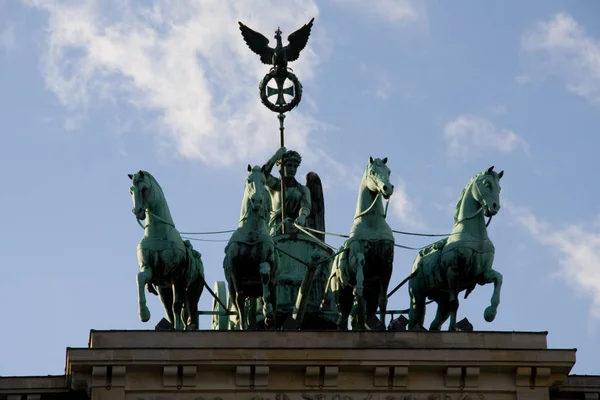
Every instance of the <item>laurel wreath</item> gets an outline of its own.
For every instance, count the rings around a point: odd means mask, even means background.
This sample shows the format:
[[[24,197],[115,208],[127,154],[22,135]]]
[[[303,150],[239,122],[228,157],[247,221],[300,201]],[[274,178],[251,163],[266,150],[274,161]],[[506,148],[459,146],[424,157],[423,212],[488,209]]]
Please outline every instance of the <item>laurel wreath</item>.
[[[286,78],[292,81],[294,86],[294,98],[288,103],[281,105],[274,104],[268,100],[266,89],[268,82],[274,78],[278,73],[274,71],[269,71],[261,81],[259,86],[260,97],[263,104],[273,112],[282,113],[288,112],[294,108],[300,103],[302,95],[302,85],[296,76],[291,71],[285,71]]]

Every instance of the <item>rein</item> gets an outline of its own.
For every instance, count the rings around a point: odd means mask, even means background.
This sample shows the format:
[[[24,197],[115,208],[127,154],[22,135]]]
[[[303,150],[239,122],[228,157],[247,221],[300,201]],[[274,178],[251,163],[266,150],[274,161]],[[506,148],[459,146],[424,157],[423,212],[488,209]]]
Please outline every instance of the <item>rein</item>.
[[[153,213],[147,210],[146,211],[147,214],[152,216],[157,219],[157,220],[166,224],[174,228],[175,228],[175,225],[172,223]],[[144,226],[139,219],[136,218],[137,223],[138,223],[143,230],[144,230],[150,225],[149,223]]]
[[[371,205],[364,211],[360,213],[354,217],[354,220],[367,214],[375,205],[381,194],[382,193],[378,192],[373,201]],[[386,218],[390,200],[388,197],[386,204],[383,217]]]

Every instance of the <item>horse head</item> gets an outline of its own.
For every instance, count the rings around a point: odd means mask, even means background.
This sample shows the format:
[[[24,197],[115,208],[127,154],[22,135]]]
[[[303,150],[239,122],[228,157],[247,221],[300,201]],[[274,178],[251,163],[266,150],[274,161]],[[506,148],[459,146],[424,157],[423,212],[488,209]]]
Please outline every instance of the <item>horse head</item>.
[[[152,186],[151,182],[148,178],[149,174],[146,172],[141,170],[134,174],[128,174],[128,176],[131,180],[132,184],[130,188],[130,192],[132,196],[133,204],[132,212],[139,221],[145,219],[146,210],[148,209],[148,203],[151,192]]]
[[[265,203],[270,200],[266,198],[266,192],[265,188],[266,184],[266,177],[264,171],[264,167],[254,166],[248,165],[248,173],[245,187],[247,200],[248,200],[250,207],[253,212],[258,212],[265,208]]]
[[[367,167],[366,176],[366,182],[367,188],[371,191],[382,195],[384,199],[389,199],[393,193],[394,187],[390,182],[390,170],[387,166],[387,157],[380,159],[371,157]]]
[[[500,209],[500,194],[501,190],[500,181],[504,173],[504,170],[497,174],[494,170],[493,172],[494,166],[492,166],[478,176],[476,180],[473,182],[471,190],[473,198],[478,202],[480,207],[483,208],[484,214],[487,218],[496,215]]]

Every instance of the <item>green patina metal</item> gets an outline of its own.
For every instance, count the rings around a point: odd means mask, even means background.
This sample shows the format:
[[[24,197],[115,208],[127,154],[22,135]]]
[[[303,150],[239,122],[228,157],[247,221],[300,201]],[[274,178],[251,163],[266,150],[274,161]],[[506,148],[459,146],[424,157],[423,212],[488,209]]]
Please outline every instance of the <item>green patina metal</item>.
[[[251,311],[256,308],[256,298],[263,298],[263,314],[266,326],[274,326],[274,300],[272,296],[275,286],[273,281],[276,269],[274,242],[268,231],[267,221],[271,208],[271,203],[265,186],[267,182],[263,168],[258,166],[252,167],[248,164],[248,175],[246,179],[238,228],[234,231],[225,249],[224,269],[229,288],[229,292],[239,318],[239,323],[242,329],[247,329],[248,325],[256,326],[256,312]],[[250,322],[246,318],[246,301],[249,297],[252,305],[249,312]]]
[[[137,254],[140,271],[137,276],[139,307],[139,317],[144,323],[150,319],[150,312],[146,304],[145,289],[158,296],[165,309],[168,320],[176,330],[191,330],[198,329],[198,303],[204,287],[204,269],[200,253],[194,250],[190,242],[182,239],[174,224],[162,189],[154,177],[146,171],[141,170],[137,173],[128,175],[131,180],[130,190],[133,201],[133,213],[138,221],[145,220],[144,235],[137,247]]]
[[[490,167],[470,180],[461,193],[456,206],[453,229],[449,237],[435,243],[420,251],[414,262],[409,287],[409,294],[411,298],[411,305],[409,315],[409,330],[424,330],[423,323],[425,315],[425,301],[427,297],[436,302],[438,306],[436,316],[430,326],[430,330],[439,330],[444,322],[450,317],[449,331],[455,329],[458,306],[458,294],[466,289],[465,300],[477,284],[482,285],[493,283],[494,287],[490,306],[484,311],[484,319],[489,322],[494,320],[500,300],[500,292],[502,284],[502,275],[492,268],[495,250],[494,246],[488,236],[484,216],[493,217],[500,209],[500,181],[504,172],[497,173]]]
[[[388,314],[409,313],[408,330],[423,330],[426,304],[437,302],[437,313],[429,330],[438,330],[450,318],[449,330],[456,330],[459,293],[466,290],[465,299],[477,285],[494,284],[494,292],[484,314],[485,321],[494,321],[499,303],[503,276],[492,268],[495,249],[487,234],[486,216],[490,218],[500,210],[500,181],[504,172],[496,173],[492,166],[471,179],[462,191],[456,206],[453,231],[446,237],[421,249],[415,258],[410,275],[386,296],[392,273],[395,247],[411,250],[419,250],[395,243],[394,233],[421,236],[438,236],[442,235],[393,231],[386,220],[387,204],[394,191],[386,158],[381,159],[370,157],[360,184],[355,214],[349,235],[333,234],[348,238],[338,251],[325,242],[325,210],[322,184],[318,173],[309,172],[303,184],[295,178],[302,159],[300,153],[284,148],[284,114],[297,106],[301,99],[302,87],[296,76],[290,72],[287,63],[297,60],[302,49],[307,45],[313,20],[288,37],[289,45],[283,48],[280,29],[276,31],[276,47],[268,47],[268,39],[240,23],[242,36],[252,51],[259,55],[262,62],[273,66],[260,85],[261,102],[279,115],[280,147],[263,166],[248,166],[238,226],[234,231],[204,232],[209,233],[233,232],[224,250],[223,268],[226,282],[218,281],[212,290],[206,284],[201,256],[188,240],[184,241],[175,227],[162,189],[154,177],[144,170],[130,176],[133,212],[145,233],[138,247],[139,272],[137,277],[140,319],[145,322],[150,319],[144,290],[159,295],[173,329],[198,329],[198,315],[212,315],[212,329],[348,329],[348,323],[355,330],[371,329]],[[387,311],[388,298],[408,281],[410,309]],[[205,286],[213,297],[212,311],[198,311],[198,302]],[[292,80],[294,87],[283,87],[286,79]],[[275,80],[276,89],[266,86],[270,80]],[[284,94],[295,98],[286,104]],[[275,104],[267,99],[277,94]],[[278,167],[278,177],[272,173],[274,166]]]
[[[339,310],[338,329],[347,329],[349,317],[356,303],[356,321],[352,324],[355,329],[362,330],[366,329],[366,319],[374,317],[379,307],[380,319],[384,321],[387,305],[387,291],[392,272],[395,240],[391,229],[386,220],[386,214],[383,204],[383,199],[389,199],[395,187],[389,182],[390,170],[387,166],[387,158],[374,160],[371,156],[360,184],[355,216],[349,239],[344,244],[339,255],[334,259],[331,280],[331,288],[334,293]]]

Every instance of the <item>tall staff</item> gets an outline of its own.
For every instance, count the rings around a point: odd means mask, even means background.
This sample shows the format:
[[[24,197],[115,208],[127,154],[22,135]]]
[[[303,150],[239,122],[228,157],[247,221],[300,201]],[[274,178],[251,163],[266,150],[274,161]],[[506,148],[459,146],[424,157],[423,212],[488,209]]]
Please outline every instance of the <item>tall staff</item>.
[[[276,46],[272,48],[268,46],[269,40],[263,35],[251,29],[239,22],[239,28],[246,43],[251,50],[260,56],[261,62],[273,66],[261,81],[259,85],[259,90],[261,101],[269,110],[278,113],[280,136],[280,146],[284,148],[284,125],[285,113],[290,111],[300,103],[302,94],[302,85],[298,79],[287,66],[288,62],[292,62],[298,59],[300,52],[307,45],[314,19],[313,17],[310,22],[288,36],[288,45],[283,47],[281,35],[282,31],[278,28],[275,32]],[[280,170],[281,182],[281,193],[282,233],[285,233],[285,166],[283,162]],[[276,88],[269,87],[268,83],[272,80],[276,81]],[[287,103],[283,95],[292,96],[292,100]],[[292,81],[292,86],[284,87],[286,80]],[[275,103],[270,102],[269,97],[277,95]]]

